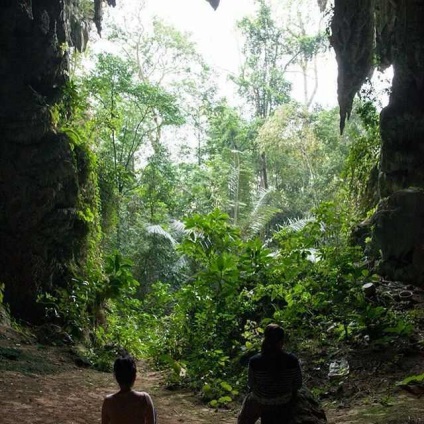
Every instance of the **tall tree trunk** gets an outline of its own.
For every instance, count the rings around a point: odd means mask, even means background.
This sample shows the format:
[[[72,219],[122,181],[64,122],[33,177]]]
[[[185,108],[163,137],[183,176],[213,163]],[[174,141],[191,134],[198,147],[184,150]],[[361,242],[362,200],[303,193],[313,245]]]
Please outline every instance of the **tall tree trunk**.
[[[262,152],[260,155],[260,180],[261,188],[267,190],[269,186],[268,185],[267,165],[266,157],[266,153]]]

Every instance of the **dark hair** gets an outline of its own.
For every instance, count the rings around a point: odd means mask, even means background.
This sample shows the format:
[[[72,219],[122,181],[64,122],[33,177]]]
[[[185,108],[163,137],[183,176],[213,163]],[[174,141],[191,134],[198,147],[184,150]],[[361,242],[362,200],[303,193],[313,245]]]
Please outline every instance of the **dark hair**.
[[[132,386],[135,380],[137,370],[136,369],[136,364],[134,359],[129,355],[125,355],[127,356],[120,357],[115,360],[113,369],[115,377],[118,383],[119,384],[125,386]]]
[[[278,351],[279,347],[279,343],[284,341],[285,334],[283,329],[277,324],[269,324],[265,329],[264,334],[264,338],[261,349],[262,353],[272,353]]]

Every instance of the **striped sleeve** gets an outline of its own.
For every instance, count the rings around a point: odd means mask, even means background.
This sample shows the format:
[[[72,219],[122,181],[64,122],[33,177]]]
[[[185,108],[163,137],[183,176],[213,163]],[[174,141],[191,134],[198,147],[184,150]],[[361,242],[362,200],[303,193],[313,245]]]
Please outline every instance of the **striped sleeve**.
[[[293,383],[293,390],[299,390],[302,386],[303,381],[302,376],[300,365],[298,360],[296,357],[296,365],[294,369],[293,380],[292,385]]]

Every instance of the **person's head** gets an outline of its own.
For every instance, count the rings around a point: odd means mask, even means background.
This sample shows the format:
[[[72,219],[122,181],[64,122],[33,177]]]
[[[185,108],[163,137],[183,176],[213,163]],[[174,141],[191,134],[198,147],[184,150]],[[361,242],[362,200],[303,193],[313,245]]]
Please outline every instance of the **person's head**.
[[[136,364],[134,359],[129,355],[124,356],[120,357],[115,360],[113,369],[115,377],[118,383],[121,387],[125,387],[129,388],[133,386],[136,376]]]
[[[264,335],[264,339],[262,343],[262,353],[271,353],[276,352],[282,349],[285,334],[283,329],[279,325],[275,324],[270,324],[265,328]]]

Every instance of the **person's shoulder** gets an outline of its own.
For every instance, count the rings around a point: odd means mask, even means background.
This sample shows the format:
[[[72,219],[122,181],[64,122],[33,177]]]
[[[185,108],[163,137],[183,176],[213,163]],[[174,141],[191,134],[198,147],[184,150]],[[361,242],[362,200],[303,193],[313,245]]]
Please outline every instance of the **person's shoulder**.
[[[283,354],[287,363],[289,367],[294,367],[298,366],[299,362],[297,356],[292,353],[287,352],[283,352]]]
[[[253,364],[261,360],[262,358],[262,354],[260,353],[258,353],[254,355],[250,358],[249,363],[252,364]]]
[[[133,391],[133,394],[137,397],[138,397],[142,399],[151,399],[150,395],[146,392],[142,391]]]
[[[113,403],[113,399],[115,398],[115,394],[109,394],[104,397],[103,404],[103,408],[107,408],[106,409],[110,408]]]
[[[133,392],[135,395],[143,397],[144,396],[150,396],[147,392],[143,391],[137,391],[133,390]]]
[[[151,397],[147,392],[141,391],[134,391],[133,393],[136,398],[140,401],[142,405],[152,405],[153,407],[153,401]]]
[[[110,394],[105,396],[104,400],[105,402],[107,401],[111,401],[109,400],[113,399],[116,394],[116,393],[114,394]]]

